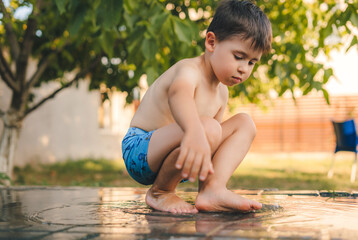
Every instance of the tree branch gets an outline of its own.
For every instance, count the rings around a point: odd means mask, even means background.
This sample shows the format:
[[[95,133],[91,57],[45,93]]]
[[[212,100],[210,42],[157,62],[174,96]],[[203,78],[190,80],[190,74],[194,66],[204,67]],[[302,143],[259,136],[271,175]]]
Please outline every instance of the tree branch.
[[[48,66],[51,60],[50,60],[55,54],[55,52],[53,52],[43,57],[40,61],[37,68],[36,72],[35,72],[27,83],[26,85],[26,89],[31,89],[39,80],[41,76]]]
[[[27,24],[26,31],[25,31],[23,43],[20,54],[21,55],[23,54],[26,58],[27,59],[31,52],[34,39],[37,26],[37,21],[36,17],[40,14],[42,6],[43,1],[41,0],[37,0],[36,3],[36,9],[33,5],[34,8],[31,14],[28,19]]]
[[[39,80],[41,76],[51,62],[52,58],[57,54],[62,51],[67,44],[66,42],[61,48],[51,52],[45,56],[40,60],[38,65],[37,70],[32,76],[26,85],[26,89],[31,89]]]
[[[40,13],[42,5],[42,0],[38,0],[36,3],[36,9],[34,5],[34,8],[32,12],[27,21],[27,27],[25,32],[24,37],[20,51],[18,60],[16,61],[17,79],[20,83],[22,88],[25,84],[26,80],[27,64],[28,66],[29,57],[32,51],[33,43],[35,38],[35,34],[37,27],[37,20],[36,18]]]
[[[4,4],[2,0],[0,2],[0,9],[3,14],[3,20],[5,28],[7,34],[6,35],[8,39],[8,41],[10,45],[10,49],[12,58],[16,61],[17,60],[20,53],[20,47],[19,45],[11,23],[11,17],[9,13],[8,13]]]
[[[33,16],[37,16],[41,13],[41,9],[43,5],[43,0],[36,0],[36,8],[34,8],[32,14]]]
[[[5,112],[0,109],[0,118],[3,118],[5,114]]]
[[[19,91],[19,87],[17,83],[16,83],[13,75],[9,67],[7,62],[2,53],[2,50],[0,46],[0,75],[3,80],[7,85],[8,87],[14,91]]]
[[[64,89],[69,87],[74,83],[78,81],[79,79],[83,78],[86,74],[90,72],[90,70],[98,64],[101,58],[100,56],[97,56],[89,66],[80,72],[70,81],[56,90],[51,94],[43,99],[33,106],[26,111],[22,118],[25,118],[28,114],[32,112],[39,107],[48,100],[54,98],[58,93]]]
[[[16,71],[17,75],[16,78],[20,83],[21,85],[25,84],[26,78],[26,72],[28,63],[29,55],[31,54],[37,23],[36,19],[30,16],[27,22],[27,26],[26,31],[24,35],[24,40],[23,40],[19,56],[16,62]]]

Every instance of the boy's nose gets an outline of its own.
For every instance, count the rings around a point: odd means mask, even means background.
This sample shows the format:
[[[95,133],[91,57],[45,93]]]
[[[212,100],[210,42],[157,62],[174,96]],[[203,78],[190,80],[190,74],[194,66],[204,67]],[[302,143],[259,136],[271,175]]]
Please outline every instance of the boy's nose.
[[[239,64],[237,70],[238,72],[242,74],[246,73],[248,67],[247,64]]]

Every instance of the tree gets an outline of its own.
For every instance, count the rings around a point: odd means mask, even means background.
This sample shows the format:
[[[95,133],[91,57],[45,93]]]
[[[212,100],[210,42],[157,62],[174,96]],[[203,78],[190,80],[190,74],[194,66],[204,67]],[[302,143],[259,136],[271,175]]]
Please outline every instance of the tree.
[[[214,0],[193,1],[189,0],[143,0],[139,1],[123,0],[96,0],[90,1],[80,0],[76,1],[66,0],[12,0],[8,6],[1,0],[0,6],[0,77],[12,92],[11,104],[7,110],[0,110],[0,116],[5,124],[0,144],[0,172],[11,176],[13,155],[24,118],[64,89],[75,84],[82,78],[89,75],[91,80],[90,87],[96,89],[104,82],[108,88],[115,88],[128,93],[127,101],[132,101],[132,90],[137,84],[140,77],[146,73],[149,84],[170,66],[181,58],[197,56],[203,51],[205,30],[208,26],[218,1]],[[267,14],[272,23],[273,33],[273,48],[270,54],[264,56],[252,79],[230,90],[231,97],[243,97],[249,101],[259,104],[268,97],[269,91],[274,90],[281,96],[287,91],[293,92],[298,89],[306,94],[313,90],[322,91],[328,103],[329,97],[324,85],[333,74],[333,70],[313,61],[319,53],[329,54],[330,49],[342,47],[342,42],[328,42],[332,35],[342,38],[350,35],[350,46],[356,46],[357,42],[358,4],[353,1],[348,1],[343,4],[337,4],[335,0],[328,0],[324,2],[297,0],[288,2],[279,0],[271,1],[264,0],[256,2]],[[58,83],[58,89],[48,96],[35,102],[32,91],[43,83],[52,81]],[[37,69],[30,77],[26,74],[29,61],[37,61]],[[29,15],[21,18],[15,17],[17,12],[24,8],[32,10]],[[76,72],[75,76],[69,79],[64,74],[70,72]]]
[[[172,63],[186,56],[192,56],[200,54],[201,48],[191,44],[200,37],[189,27],[195,27],[188,19],[184,21],[170,14],[159,1],[145,1],[139,2],[127,0],[105,0],[86,1],[54,0],[48,1],[36,0],[13,0],[8,7],[0,0],[1,19],[0,32],[0,74],[1,78],[12,92],[11,103],[7,110],[0,110],[0,115],[4,124],[0,145],[0,173],[11,176],[13,156],[21,128],[22,123],[26,116],[37,109],[64,89],[76,83],[82,78],[90,74],[91,78],[91,88],[97,88],[101,83],[105,83],[109,88],[116,87],[120,90],[130,93],[127,101],[131,101],[131,91],[137,84],[139,77],[145,72],[148,76],[148,80],[153,81],[155,77]],[[58,88],[45,98],[35,102],[32,91],[43,83],[49,81],[58,83]],[[37,61],[37,69],[30,77],[26,74],[29,61]],[[14,17],[21,8],[31,9],[31,14],[22,18]],[[65,74],[69,72],[76,72],[75,76],[68,80]]]

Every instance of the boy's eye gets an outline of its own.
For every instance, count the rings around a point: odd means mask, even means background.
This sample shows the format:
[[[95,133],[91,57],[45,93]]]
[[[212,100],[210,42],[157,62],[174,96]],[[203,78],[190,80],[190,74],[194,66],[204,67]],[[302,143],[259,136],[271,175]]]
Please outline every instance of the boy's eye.
[[[242,57],[235,55],[234,54],[235,59],[239,60],[244,59]]]
[[[250,65],[255,65],[255,62],[250,61],[249,64]]]

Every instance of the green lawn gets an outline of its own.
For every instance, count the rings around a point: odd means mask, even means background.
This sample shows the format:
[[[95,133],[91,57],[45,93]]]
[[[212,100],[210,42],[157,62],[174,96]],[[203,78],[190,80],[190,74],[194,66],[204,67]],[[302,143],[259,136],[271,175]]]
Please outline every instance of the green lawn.
[[[326,177],[330,162],[330,158],[318,159],[311,159],[308,157],[302,159],[290,157],[288,158],[276,158],[273,156],[249,156],[235,172],[229,182],[228,187],[232,189],[261,189],[266,188],[284,190],[343,190],[347,191],[358,190],[358,179],[355,183],[351,184],[349,180],[353,154],[337,160],[335,166],[335,174],[331,180]],[[57,186],[100,186],[123,187],[137,187],[142,186],[131,179],[126,171],[122,160],[86,159],[75,161],[69,160],[65,162],[52,164],[37,164],[27,165],[23,167],[15,167],[13,185],[34,185]],[[180,184],[180,187],[197,187],[197,183],[186,183]]]

